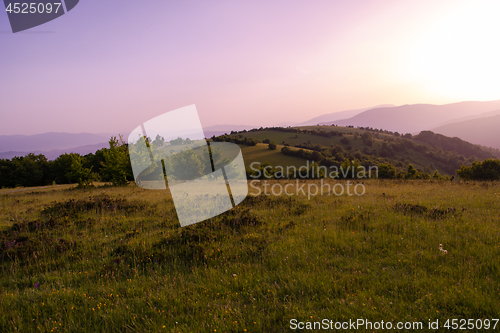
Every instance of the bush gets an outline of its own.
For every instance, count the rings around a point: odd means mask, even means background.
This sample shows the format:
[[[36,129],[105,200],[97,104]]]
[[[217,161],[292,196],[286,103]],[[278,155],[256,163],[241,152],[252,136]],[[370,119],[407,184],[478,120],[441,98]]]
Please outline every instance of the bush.
[[[396,178],[396,168],[390,164],[380,164],[378,168],[378,178],[383,179],[392,179]]]
[[[474,161],[470,167],[465,166],[461,165],[460,169],[456,170],[457,175],[462,179],[467,180],[500,180],[500,160],[496,159],[487,159],[482,162]]]
[[[413,179],[416,178],[417,174],[417,171],[412,164],[410,164],[407,169],[407,171],[405,175],[405,178],[409,179]]]
[[[340,142],[345,145],[348,145],[350,143],[349,139],[344,137],[344,138],[341,139]]]

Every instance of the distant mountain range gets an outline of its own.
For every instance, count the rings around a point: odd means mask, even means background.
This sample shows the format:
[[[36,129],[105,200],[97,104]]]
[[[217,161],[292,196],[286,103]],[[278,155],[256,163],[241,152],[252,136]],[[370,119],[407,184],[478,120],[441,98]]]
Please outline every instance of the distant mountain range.
[[[343,126],[368,127],[382,129],[402,133],[411,133],[416,134],[422,131],[428,130],[451,137],[457,137],[472,143],[500,149],[500,134],[497,129],[500,128],[500,100],[483,102],[471,101],[441,105],[419,104],[397,106],[386,104],[367,108],[343,111],[321,115],[300,123],[289,123],[276,125],[281,127],[332,124]],[[35,135],[0,135],[0,158],[9,159],[15,156],[23,156],[31,152],[44,154],[50,159],[54,159],[61,154],[72,152],[84,155],[108,146],[108,141],[113,134],[105,133],[99,134],[83,133],[77,134],[53,132]],[[204,128],[206,138],[236,131],[250,130],[261,126],[243,125],[217,125]]]
[[[384,107],[386,108],[395,107],[395,105],[389,104],[385,104],[381,105],[367,108],[350,110],[331,113],[322,115],[311,119],[307,121],[295,124],[292,126],[302,126],[323,124],[330,125],[336,121],[345,119],[350,118],[365,111]]]
[[[94,153],[95,151],[105,147],[109,147],[109,140],[113,135],[104,133],[100,134],[82,133],[77,134],[71,133],[50,132],[36,135],[0,135],[0,158],[5,159],[10,159],[16,156],[24,156],[29,153],[44,154],[49,160],[54,159],[61,154],[73,152],[83,155],[90,153]]]
[[[82,155],[82,156],[90,153],[94,153],[98,150],[105,148],[109,148],[109,142],[101,142],[103,143],[93,145],[89,145],[64,149],[56,149],[48,151],[44,151],[40,150],[36,151],[16,151],[0,152],[0,159],[11,159],[17,156],[24,156],[31,152],[37,155],[42,154],[47,157],[48,160],[55,160],[59,156],[65,153],[76,153]]]
[[[351,125],[356,126],[377,128],[402,133],[417,133],[423,130],[429,130],[437,127],[445,123],[461,117],[476,116],[482,113],[500,109],[500,101],[491,101],[487,102],[464,102],[442,105],[422,104],[406,105],[394,107],[388,107],[372,109],[363,112],[347,119],[336,121],[335,124],[341,126],[347,126]]]
[[[0,135],[0,152],[11,151],[31,151],[42,150],[65,149],[80,146],[98,144],[96,143],[108,142],[112,134],[101,134],[81,133],[77,134],[73,133],[50,132],[46,133],[33,135]]]
[[[500,149],[500,110],[495,111],[496,115],[470,119],[456,122],[438,127],[432,130],[433,132],[452,137],[458,137],[464,140],[472,143],[495,148]]]
[[[461,122],[469,120],[477,119],[485,117],[495,116],[500,114],[500,109],[496,110],[495,110],[487,112],[481,113],[477,115],[468,116],[456,118],[450,120],[442,123],[437,126],[443,126],[448,124]]]
[[[291,127],[302,126],[324,124],[331,124],[335,121],[348,118],[365,111],[381,107],[394,107],[394,105],[388,104],[382,105],[366,108],[343,111],[336,112],[322,115],[308,120],[303,122],[298,123],[294,122],[283,122],[273,125],[276,127],[284,127],[293,126]],[[216,125],[204,128],[205,137],[208,138],[225,134],[228,134],[232,131],[238,131],[249,130],[255,128],[260,128],[261,125],[257,126],[245,125]]]

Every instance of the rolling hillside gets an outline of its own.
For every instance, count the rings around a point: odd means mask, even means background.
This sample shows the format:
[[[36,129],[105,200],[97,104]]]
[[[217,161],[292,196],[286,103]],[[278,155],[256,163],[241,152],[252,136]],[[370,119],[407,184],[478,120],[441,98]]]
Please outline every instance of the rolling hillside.
[[[285,146],[281,145],[277,145],[277,150],[272,150],[268,149],[268,144],[259,143],[255,146],[240,145],[244,157],[245,167],[250,168],[250,164],[253,162],[257,162],[262,163],[268,162],[272,165],[280,165],[295,166],[297,169],[301,166],[306,165],[306,160],[301,158],[292,156],[288,156],[281,154],[281,149]]]
[[[302,148],[311,152],[319,152],[315,156],[315,162],[320,162],[324,165],[339,165],[346,159],[356,159],[366,166],[388,163],[403,171],[411,164],[421,171],[431,173],[437,170],[442,174],[453,175],[460,165],[466,165],[477,159],[495,158],[500,156],[500,150],[488,151],[457,138],[450,138],[430,132],[424,132],[417,136],[408,135],[404,137],[388,131],[383,132],[356,128],[333,126],[308,126],[295,128],[265,128],[240,132],[230,135],[217,138],[225,141],[249,139],[255,139],[261,142],[266,140],[273,141],[280,146],[275,150],[267,150],[267,144],[260,143],[255,146],[242,146],[246,166],[255,161],[262,163],[268,162],[275,166],[299,165],[297,156],[285,155],[281,150],[285,145],[291,147],[295,151]],[[288,159],[294,157],[293,161]]]

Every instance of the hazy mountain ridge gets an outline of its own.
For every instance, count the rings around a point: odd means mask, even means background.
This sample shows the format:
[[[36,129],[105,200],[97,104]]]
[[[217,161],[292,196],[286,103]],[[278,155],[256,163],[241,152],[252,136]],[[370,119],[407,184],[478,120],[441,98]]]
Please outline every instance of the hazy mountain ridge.
[[[500,150],[500,133],[498,129],[500,128],[500,115],[492,116],[473,119],[449,124],[432,129],[433,131],[450,137],[457,137],[475,144],[496,148]]]
[[[423,130],[429,130],[436,127],[444,122],[463,117],[479,115],[482,113],[500,109],[500,99],[499,101],[477,102],[462,102],[442,105],[424,104],[416,104],[385,108],[387,107],[367,110],[353,117],[347,119],[336,121],[335,124],[341,126],[357,126],[377,128],[403,133],[417,133]]]
[[[386,108],[395,107],[395,105],[389,104],[385,104],[366,108],[342,111],[326,114],[321,115],[308,120],[303,122],[294,124],[293,126],[301,126],[323,124],[329,125],[333,123],[332,122],[349,118],[366,111],[379,108],[386,107]]]
[[[91,145],[100,144],[104,142],[108,142],[110,138],[113,134],[70,133],[58,132],[48,132],[48,133],[29,135],[0,135],[0,152],[30,152],[41,151],[62,150]]]
[[[4,152],[0,153],[0,159],[11,159],[17,156],[18,157],[25,156],[30,153],[37,155],[42,153],[49,160],[55,160],[59,156],[66,153],[75,153],[79,154],[83,156],[88,154],[93,153],[103,148],[109,148],[109,142],[102,142],[97,144],[63,149],[56,149],[48,151],[41,151],[43,150],[23,152],[17,151],[12,151]]]
[[[500,100],[483,102],[471,101],[441,105],[425,104],[417,104],[397,106],[387,104],[366,108],[336,112],[321,115],[292,126],[335,124],[341,126],[348,126],[378,128],[400,133],[417,133],[428,130],[451,137],[458,137],[469,142],[487,147],[500,148],[500,135],[496,134],[500,123]],[[15,156],[23,156],[29,153],[44,154],[50,159],[56,158],[58,154],[73,152],[86,154],[107,146],[109,139],[113,134],[101,133],[103,134],[50,132],[36,135],[0,135],[0,158],[11,158]],[[204,128],[206,138],[236,131],[250,130],[261,126],[241,125],[215,125]]]
[[[489,117],[493,116],[500,115],[500,109],[496,110],[495,110],[482,113],[478,115],[467,116],[463,117],[455,118],[437,125],[436,124],[436,128],[439,127],[450,124],[470,120],[477,119],[485,117]]]

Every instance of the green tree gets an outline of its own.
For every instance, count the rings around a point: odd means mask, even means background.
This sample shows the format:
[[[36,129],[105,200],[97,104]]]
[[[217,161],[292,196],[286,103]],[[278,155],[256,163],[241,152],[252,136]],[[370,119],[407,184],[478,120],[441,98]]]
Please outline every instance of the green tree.
[[[123,140],[121,135],[119,141],[116,137],[112,137],[109,142],[110,148],[103,152],[104,156],[104,162],[101,162],[102,166],[102,171],[103,175],[113,183],[113,185],[123,186],[124,185],[128,185],[128,181],[127,178],[130,174],[130,162],[127,147]]]
[[[99,150],[98,150],[94,153],[90,153],[84,156],[84,167],[89,168],[91,168],[94,175],[94,178],[98,179],[98,175],[101,173],[102,163],[100,162],[104,162],[104,153],[107,149],[108,148],[104,148]]]
[[[49,176],[49,165],[45,156],[41,154],[37,155],[30,153],[23,157],[14,157],[11,161],[11,171],[10,176],[13,186],[40,186],[50,183]]]
[[[474,161],[470,167],[464,166],[462,165],[456,172],[458,176],[462,179],[467,180],[500,180],[500,160],[496,159],[487,159],[481,162]]]
[[[72,163],[69,169],[67,176],[74,182],[78,183],[78,187],[83,188],[94,186],[92,184],[92,179],[91,168],[84,168],[85,158],[77,154],[72,154]]]
[[[0,188],[8,187],[12,187],[14,186],[12,176],[12,164],[10,160],[4,159],[0,159]]]
[[[378,178],[383,179],[392,179],[396,178],[396,175],[397,171],[395,167],[390,164],[380,164],[378,167]]]
[[[342,144],[347,145],[350,143],[349,139],[345,138],[342,138],[340,141]]]
[[[355,178],[353,179],[359,178],[363,178],[365,175],[363,171],[364,170],[357,159],[352,160],[352,161],[347,158],[340,166],[339,173],[339,177],[348,179]],[[354,178],[353,175],[353,169],[354,171]]]
[[[78,154],[72,153],[64,153],[56,158],[55,160],[50,162],[50,170],[53,180],[58,184],[67,184],[72,182],[71,178],[69,175],[71,166],[73,162],[73,156]]]
[[[321,178],[325,178],[325,167],[321,168],[318,163],[312,163],[309,168],[308,175],[308,177],[314,179]]]
[[[407,171],[405,177],[405,178],[410,179],[412,179],[416,178],[417,172],[417,171],[412,164],[410,164],[407,169]]]
[[[277,146],[274,141],[270,141],[272,142],[269,142],[268,149],[272,150],[276,150],[277,148]]]
[[[205,170],[206,165],[202,161],[198,155],[196,154],[194,149],[188,149],[177,153],[169,157],[169,161],[170,161],[172,165],[173,173],[178,180],[190,180],[198,178],[203,176]]]

